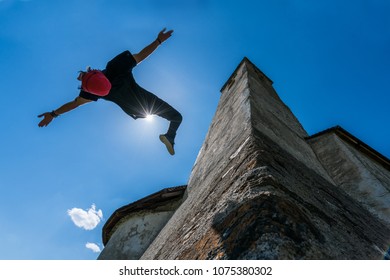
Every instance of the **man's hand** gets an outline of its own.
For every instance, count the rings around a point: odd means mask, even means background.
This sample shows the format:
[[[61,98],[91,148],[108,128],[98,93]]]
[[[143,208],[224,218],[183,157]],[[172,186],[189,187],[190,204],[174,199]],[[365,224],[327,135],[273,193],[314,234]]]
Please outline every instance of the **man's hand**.
[[[165,41],[170,37],[171,37],[171,36],[173,32],[173,30],[170,30],[166,32],[165,33],[166,29],[165,27],[164,29],[160,31],[157,37],[158,39],[161,43]]]
[[[166,29],[165,27],[164,29],[160,31],[156,39],[151,43],[140,51],[139,53],[133,54],[133,56],[137,64],[141,63],[144,59],[146,59],[149,55],[153,53],[159,45],[160,44],[168,39],[172,35],[173,31],[174,30],[170,30],[166,32],[165,33]]]
[[[39,118],[43,116],[43,120],[37,125],[40,127],[45,127],[50,124],[54,117],[56,117],[72,110],[82,105],[93,101],[83,98],[79,96],[76,99],[63,105],[59,108],[51,112],[48,112],[38,115]]]
[[[54,118],[51,114],[50,112],[48,112],[38,115],[39,118],[43,117],[43,121],[42,119],[38,125],[40,127],[46,127]]]

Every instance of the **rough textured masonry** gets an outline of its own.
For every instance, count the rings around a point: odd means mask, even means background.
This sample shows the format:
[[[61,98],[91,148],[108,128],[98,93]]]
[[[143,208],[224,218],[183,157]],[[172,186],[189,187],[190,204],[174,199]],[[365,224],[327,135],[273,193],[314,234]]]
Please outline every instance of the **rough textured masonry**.
[[[165,213],[163,222],[156,222],[158,209],[138,209],[112,222],[110,217],[111,227],[103,232],[103,236],[112,236],[99,258],[106,259],[286,259],[387,259],[390,241],[390,161],[386,158],[351,135],[339,126],[310,137],[289,109],[280,99],[272,86],[272,81],[245,57],[222,89],[220,101],[207,135],[193,168],[184,196],[176,196],[174,202],[163,200],[169,207],[160,207]],[[148,238],[141,251],[133,254],[130,247],[139,248],[139,238],[132,236],[134,227],[140,228],[141,217],[150,217],[148,221],[153,224],[153,238]]]

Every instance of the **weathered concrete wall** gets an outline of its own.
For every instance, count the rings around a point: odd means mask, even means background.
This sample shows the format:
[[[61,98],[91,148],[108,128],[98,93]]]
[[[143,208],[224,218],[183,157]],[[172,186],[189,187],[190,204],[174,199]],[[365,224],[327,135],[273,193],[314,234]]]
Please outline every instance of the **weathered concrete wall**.
[[[334,184],[305,139],[307,135],[297,120],[278,97],[272,87],[272,82],[245,58],[222,91],[222,95],[214,118],[193,169],[188,186],[188,196],[143,255],[141,259],[381,259],[390,242],[389,228]]]
[[[163,227],[172,215],[173,215],[174,211],[153,212],[147,211],[140,211],[128,216],[122,220],[115,230],[114,234],[111,236],[110,240],[97,259],[112,260],[138,260],[146,250]]]
[[[196,187],[199,192],[199,183],[205,188],[212,186],[212,184],[220,179],[227,170],[225,170],[231,159],[235,157],[242,147],[246,145],[251,133],[249,97],[249,90],[247,78],[247,73],[242,66],[236,70],[235,81],[231,86],[231,89],[221,96],[217,110],[214,116],[204,143],[199,153],[190,176],[188,185],[187,192],[191,192]],[[234,94],[239,91],[242,94]],[[201,182],[198,178],[202,178]]]
[[[307,143],[305,139],[308,135],[304,129],[288,107],[283,103],[271,85],[262,77],[262,73],[251,63],[246,64],[248,75],[249,87],[251,92],[250,96],[251,104],[251,124],[252,128],[268,136],[273,141],[279,145],[288,153],[296,158],[299,162],[305,162],[307,166],[333,184],[333,182],[323,167],[317,159],[315,154],[311,148]]]
[[[334,133],[328,133],[311,139],[310,138],[309,142],[318,156],[318,158],[331,176],[336,184],[373,214],[385,222],[390,227],[390,172],[380,165],[341,139]]]
[[[177,187],[167,188],[134,202],[117,209],[109,218],[103,228],[103,241],[105,247],[97,259],[104,260],[138,260],[149,246],[182,202],[183,194],[187,186],[179,186]]]

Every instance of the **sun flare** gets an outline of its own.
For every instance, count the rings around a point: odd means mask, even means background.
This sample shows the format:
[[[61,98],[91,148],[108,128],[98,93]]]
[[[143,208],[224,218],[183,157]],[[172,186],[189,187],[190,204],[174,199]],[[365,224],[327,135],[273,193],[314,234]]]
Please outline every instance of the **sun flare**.
[[[145,119],[148,121],[152,121],[153,119],[153,115],[147,114],[149,115],[146,115]]]

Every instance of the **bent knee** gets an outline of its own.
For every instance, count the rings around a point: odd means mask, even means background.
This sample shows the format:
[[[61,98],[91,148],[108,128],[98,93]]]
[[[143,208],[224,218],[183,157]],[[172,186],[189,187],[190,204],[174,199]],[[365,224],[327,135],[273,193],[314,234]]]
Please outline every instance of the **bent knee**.
[[[181,123],[183,119],[182,115],[178,112],[177,113],[175,119],[175,121]]]
[[[182,113],[180,113],[175,109],[173,109],[170,114],[168,118],[169,120],[174,122],[181,123],[183,118],[181,114]]]

